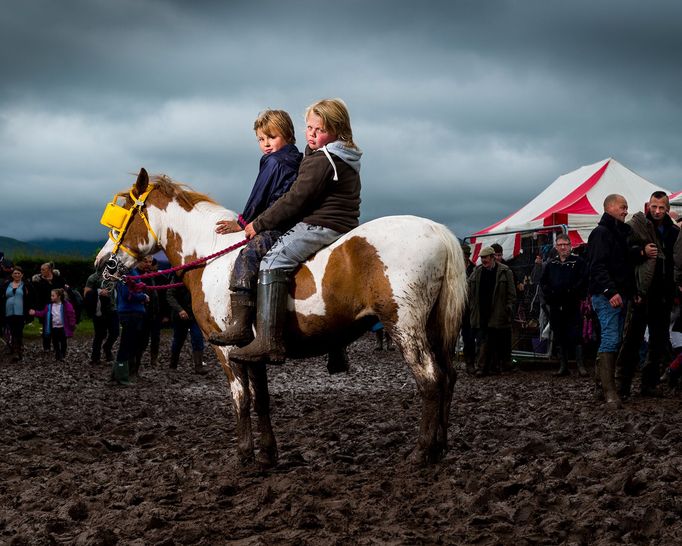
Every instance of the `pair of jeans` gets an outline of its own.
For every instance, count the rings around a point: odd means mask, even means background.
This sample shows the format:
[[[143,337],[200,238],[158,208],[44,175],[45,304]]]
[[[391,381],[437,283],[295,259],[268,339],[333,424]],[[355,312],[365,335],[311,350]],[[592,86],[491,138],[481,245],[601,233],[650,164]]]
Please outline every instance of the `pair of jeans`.
[[[172,354],[179,354],[186,340],[189,331],[191,344],[193,351],[204,351],[204,341],[203,334],[196,321],[197,320],[180,320],[173,321],[173,337],[171,347]]]
[[[592,295],[591,299],[593,309],[597,315],[600,324],[601,332],[601,337],[598,352],[603,353],[618,353],[622,341],[622,337],[627,311],[627,301],[623,297],[623,303],[621,307],[616,308],[612,307],[607,296],[601,295]]]
[[[281,236],[262,260],[260,266],[260,271],[264,271],[276,269],[292,272],[303,262],[314,253],[337,240],[343,234],[331,229],[300,222],[291,229]]]

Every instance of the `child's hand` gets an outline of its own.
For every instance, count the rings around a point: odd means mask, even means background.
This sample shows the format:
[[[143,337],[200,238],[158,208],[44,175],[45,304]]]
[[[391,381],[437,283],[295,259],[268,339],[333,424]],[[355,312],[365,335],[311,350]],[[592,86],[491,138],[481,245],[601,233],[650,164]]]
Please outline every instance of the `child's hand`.
[[[247,239],[251,239],[255,237],[256,233],[253,227],[253,222],[251,222],[244,228],[245,234]]]
[[[221,220],[216,223],[215,233],[222,234],[234,233],[243,230],[236,221],[232,220]]]
[[[29,311],[29,315],[31,316],[35,316],[35,310],[31,309]]]

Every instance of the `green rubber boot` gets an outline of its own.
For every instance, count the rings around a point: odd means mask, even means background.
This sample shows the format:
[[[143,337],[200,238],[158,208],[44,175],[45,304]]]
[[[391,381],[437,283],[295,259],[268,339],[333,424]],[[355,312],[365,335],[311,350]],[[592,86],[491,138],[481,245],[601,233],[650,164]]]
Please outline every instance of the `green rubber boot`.
[[[130,385],[129,376],[129,368],[128,361],[124,361],[122,362],[114,362],[112,369],[112,379],[121,385]]]

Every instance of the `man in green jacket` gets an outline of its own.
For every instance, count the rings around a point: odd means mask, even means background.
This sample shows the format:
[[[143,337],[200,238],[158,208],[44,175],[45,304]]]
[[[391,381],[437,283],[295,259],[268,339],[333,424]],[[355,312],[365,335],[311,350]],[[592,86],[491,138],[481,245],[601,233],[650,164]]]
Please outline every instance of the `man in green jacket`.
[[[475,330],[477,343],[476,376],[483,376],[491,373],[495,369],[493,363],[499,363],[500,357],[498,350],[503,344],[503,337],[505,329],[511,329],[514,303],[516,299],[516,290],[512,272],[509,267],[496,261],[494,248],[484,247],[480,253],[481,264],[476,267],[468,279],[470,314],[471,327]]]

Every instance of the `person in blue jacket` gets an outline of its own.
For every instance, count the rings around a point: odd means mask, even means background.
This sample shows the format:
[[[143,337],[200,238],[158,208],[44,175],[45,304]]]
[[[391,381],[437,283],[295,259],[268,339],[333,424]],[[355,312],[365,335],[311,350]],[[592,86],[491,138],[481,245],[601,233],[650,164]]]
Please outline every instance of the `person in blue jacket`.
[[[122,385],[130,385],[129,378],[137,376],[136,356],[138,349],[144,321],[145,305],[151,300],[145,292],[135,289],[122,280],[117,286],[117,310],[121,327],[118,351],[112,370],[112,379]],[[140,274],[138,268],[133,268],[130,273],[131,277]]]
[[[242,214],[243,220],[249,224],[288,191],[296,178],[301,161],[303,156],[295,145],[295,135],[293,123],[288,113],[282,110],[267,110],[260,113],[254,124],[254,128],[259,146],[264,155],[260,158],[260,166],[258,175]],[[288,224],[281,224],[260,232],[247,243],[237,257],[231,274],[229,286],[230,292],[231,320],[224,331],[209,335],[209,342],[218,345],[232,345],[243,346],[253,340],[252,324],[255,317],[255,291],[260,262],[280,236],[292,226]],[[222,234],[235,231],[234,222],[223,220],[217,223],[216,232]]]

